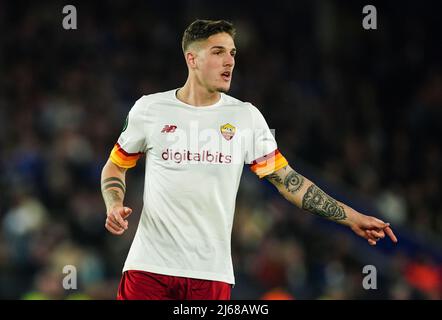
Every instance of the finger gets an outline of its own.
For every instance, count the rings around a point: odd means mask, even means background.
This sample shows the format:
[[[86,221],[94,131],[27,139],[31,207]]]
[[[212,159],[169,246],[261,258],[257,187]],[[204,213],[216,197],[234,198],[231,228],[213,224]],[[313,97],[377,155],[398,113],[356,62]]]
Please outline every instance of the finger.
[[[127,221],[126,221],[121,217],[120,212],[115,212],[114,214],[113,212],[113,217],[118,224],[125,229],[127,229]]]
[[[379,219],[374,217],[371,218],[373,218],[371,222],[372,222],[371,225],[376,228],[379,229],[383,229],[388,226],[389,226],[389,223],[386,223]]]
[[[385,234],[383,230],[375,231],[377,230],[370,230],[371,235],[376,238],[379,239],[383,239],[385,236]]]
[[[119,229],[122,228],[123,228],[118,222],[116,218],[113,214],[110,214],[108,218],[109,223],[110,222]]]
[[[124,207],[123,214],[122,216],[124,217],[122,218],[126,218],[132,213],[132,209],[128,207]]]
[[[376,241],[372,239],[368,239],[368,243],[372,246],[375,246],[376,245]]]
[[[128,222],[127,220],[123,220],[124,225],[123,223],[123,225],[114,218],[115,219],[111,220],[118,228],[123,228],[121,229],[127,230],[128,228]]]
[[[394,243],[397,243],[398,241],[395,235],[390,227],[389,226],[384,229],[385,232]]]
[[[367,238],[368,239],[374,240],[375,241],[379,240],[379,237],[375,236],[372,232],[372,230],[366,230]]]
[[[117,228],[111,225],[111,223],[107,222],[105,225],[106,229],[113,234],[117,235],[121,235],[124,231],[124,229],[120,228],[117,229]]]
[[[107,223],[114,229],[118,231],[123,230],[124,230],[124,228],[120,226],[117,222],[113,221],[111,220],[113,219],[107,219]]]
[[[124,229],[122,229],[119,231],[116,230],[109,226],[106,226],[106,228],[111,234],[116,235],[122,235],[124,231]]]

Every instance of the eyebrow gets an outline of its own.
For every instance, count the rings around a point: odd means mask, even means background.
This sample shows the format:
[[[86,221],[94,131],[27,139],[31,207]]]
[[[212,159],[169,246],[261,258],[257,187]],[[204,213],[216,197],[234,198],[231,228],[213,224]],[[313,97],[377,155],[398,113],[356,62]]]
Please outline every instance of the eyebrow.
[[[223,46],[213,46],[209,49],[213,50],[211,49],[220,49],[225,50],[227,49]],[[231,51],[235,51],[236,53],[236,48],[232,48]]]

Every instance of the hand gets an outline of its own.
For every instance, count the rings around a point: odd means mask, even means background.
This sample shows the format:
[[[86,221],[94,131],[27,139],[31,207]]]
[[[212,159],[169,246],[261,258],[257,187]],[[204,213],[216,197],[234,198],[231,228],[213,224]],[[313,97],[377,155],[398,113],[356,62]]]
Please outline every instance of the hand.
[[[370,245],[375,246],[378,240],[385,238],[385,234],[390,238],[392,242],[397,243],[397,239],[392,230],[389,223],[386,223],[381,220],[374,217],[361,214],[358,213],[351,224],[349,225],[352,230],[358,235],[366,239]]]
[[[128,229],[128,220],[124,220],[132,213],[132,209],[128,207],[124,207],[120,206],[121,207],[116,207],[111,209],[109,213],[108,211],[105,227],[108,231],[115,235],[121,235],[125,232],[124,231]]]

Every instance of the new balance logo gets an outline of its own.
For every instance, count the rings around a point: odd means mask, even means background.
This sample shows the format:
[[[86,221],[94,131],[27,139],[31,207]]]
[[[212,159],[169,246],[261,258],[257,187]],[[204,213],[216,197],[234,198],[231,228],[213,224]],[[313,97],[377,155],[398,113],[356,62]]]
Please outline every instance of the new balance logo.
[[[171,133],[175,132],[175,131],[177,128],[177,126],[175,125],[165,125],[161,132],[162,133]]]

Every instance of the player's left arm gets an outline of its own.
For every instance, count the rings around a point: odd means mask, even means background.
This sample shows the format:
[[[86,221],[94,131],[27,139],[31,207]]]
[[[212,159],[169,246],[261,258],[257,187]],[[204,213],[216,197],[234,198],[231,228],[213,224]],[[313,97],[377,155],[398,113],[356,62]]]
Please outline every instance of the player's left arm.
[[[387,235],[395,244],[398,241],[389,224],[377,218],[360,213],[345,204],[334,199],[328,195],[311,181],[295,171],[288,164],[286,166],[266,176],[267,180],[269,180],[287,200],[299,207],[312,213],[344,225],[348,226],[358,235],[366,239],[370,245],[376,245],[377,241],[383,238]]]

